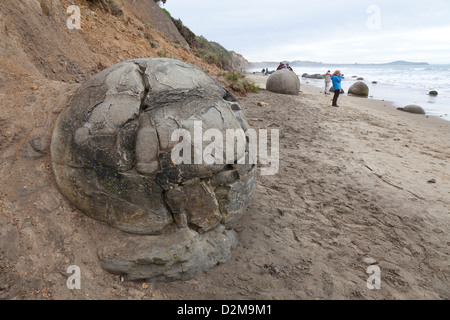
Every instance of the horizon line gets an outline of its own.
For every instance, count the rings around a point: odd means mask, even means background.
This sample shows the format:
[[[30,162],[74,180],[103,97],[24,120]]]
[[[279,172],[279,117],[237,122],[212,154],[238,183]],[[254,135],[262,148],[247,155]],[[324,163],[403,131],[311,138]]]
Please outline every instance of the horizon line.
[[[450,62],[444,63],[437,63],[433,62],[433,63],[422,61],[416,62],[414,61],[398,60],[387,62],[356,62],[352,63],[348,62],[339,62],[341,63],[333,62],[322,62],[306,60],[291,60],[290,64],[299,63],[306,63],[322,65],[375,65],[396,64],[394,63],[403,64],[416,64],[439,65],[450,65]],[[250,61],[248,62],[252,64],[265,63],[272,63],[277,64],[280,62],[274,61],[265,60],[263,61]],[[289,61],[285,59],[281,61]]]

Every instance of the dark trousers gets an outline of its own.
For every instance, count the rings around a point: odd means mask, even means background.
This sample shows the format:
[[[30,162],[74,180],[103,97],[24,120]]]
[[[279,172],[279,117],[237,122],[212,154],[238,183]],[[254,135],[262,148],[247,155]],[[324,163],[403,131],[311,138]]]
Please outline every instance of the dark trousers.
[[[332,106],[337,106],[337,101],[340,93],[340,89],[336,90],[334,90],[334,94],[332,102]]]

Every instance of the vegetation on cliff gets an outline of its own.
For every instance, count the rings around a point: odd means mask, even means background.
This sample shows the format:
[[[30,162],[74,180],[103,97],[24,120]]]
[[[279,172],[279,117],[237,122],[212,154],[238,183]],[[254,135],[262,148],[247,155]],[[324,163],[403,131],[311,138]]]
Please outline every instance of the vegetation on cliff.
[[[201,59],[210,65],[213,65],[226,72],[219,72],[216,76],[220,82],[237,93],[244,95],[248,92],[257,92],[259,88],[256,87],[254,83],[250,83],[241,72],[249,67],[249,63],[243,56],[232,51],[229,51],[217,42],[209,41],[203,35],[197,36],[179,19],[175,19],[166,9],[161,8],[161,4],[165,4],[167,0],[154,0],[154,1],[170,20],[163,23],[167,25],[171,21],[179,33],[178,37],[183,43],[176,39],[172,39],[172,47],[176,49],[184,48],[188,50],[188,55],[192,55]],[[143,19],[144,28],[144,37],[148,42],[152,48],[156,50],[156,55],[160,57],[180,59],[179,54],[174,54],[173,50],[168,50],[166,46],[162,45],[161,40],[157,41],[154,34],[154,29],[158,27],[148,22]],[[87,0],[88,2],[99,5],[107,12],[112,15],[120,18],[127,19],[122,6],[115,0]],[[119,41],[121,38],[115,34],[114,38]],[[162,28],[160,23],[159,29]]]
[[[199,56],[208,62],[216,65],[220,68],[227,71],[234,71],[241,70],[248,66],[242,66],[242,60],[235,59],[233,54],[217,42],[209,41],[203,35],[198,36],[193,33],[188,27],[184,25],[181,19],[175,19],[166,9],[162,9],[172,21],[175,25],[180,33],[186,40],[193,51]]]
[[[245,76],[245,75],[240,72],[236,71],[231,71],[229,72],[225,72],[221,73],[221,74],[226,80],[229,84],[229,85],[233,90],[234,91],[242,94],[246,94],[248,92],[259,93],[259,86],[258,86],[253,82],[248,81]]]
[[[168,10],[162,9],[172,21],[196,55],[210,64],[213,64],[225,71],[220,74],[227,82],[230,88],[241,94],[245,94],[248,92],[259,92],[259,87],[253,82],[249,82],[245,77],[245,75],[239,72],[249,66],[242,64],[248,62],[240,55],[231,51],[229,51],[217,42],[209,41],[203,35],[198,36],[193,33],[189,28],[184,25],[181,19],[175,19]]]

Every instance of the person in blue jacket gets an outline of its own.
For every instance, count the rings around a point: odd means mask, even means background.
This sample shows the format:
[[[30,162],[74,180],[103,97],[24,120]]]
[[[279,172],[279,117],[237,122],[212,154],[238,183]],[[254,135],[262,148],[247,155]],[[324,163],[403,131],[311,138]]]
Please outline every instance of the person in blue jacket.
[[[336,70],[332,76],[331,75],[331,80],[333,84],[334,94],[332,104],[332,106],[337,107],[338,107],[337,102],[340,92],[341,94],[342,88],[341,83],[343,74],[341,74],[339,70]]]

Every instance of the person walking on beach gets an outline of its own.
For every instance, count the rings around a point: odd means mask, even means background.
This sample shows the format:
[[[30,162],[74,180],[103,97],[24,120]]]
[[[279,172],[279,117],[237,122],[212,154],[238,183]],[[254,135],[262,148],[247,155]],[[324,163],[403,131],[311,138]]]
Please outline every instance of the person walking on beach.
[[[325,80],[325,90],[324,94],[327,95],[329,94],[328,91],[330,87],[331,80],[331,76],[330,71],[329,69],[325,75],[324,82]]]
[[[334,92],[334,94],[332,102],[332,106],[336,107],[340,107],[337,105],[337,101],[340,94],[342,90],[341,82],[342,80],[342,75],[339,70],[336,70],[332,76],[331,75],[331,80],[333,84]]]

